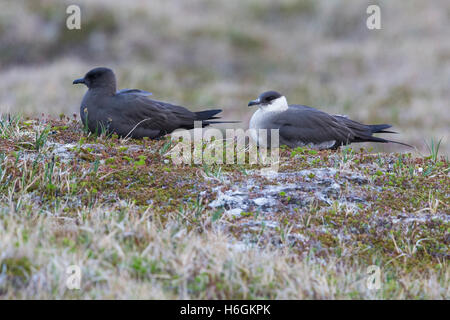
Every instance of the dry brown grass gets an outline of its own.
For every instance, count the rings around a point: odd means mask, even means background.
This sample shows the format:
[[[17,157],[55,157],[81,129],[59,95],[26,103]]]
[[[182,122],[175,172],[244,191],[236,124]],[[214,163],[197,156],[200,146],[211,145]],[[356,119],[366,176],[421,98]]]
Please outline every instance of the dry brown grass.
[[[412,299],[416,298],[441,299],[449,297],[450,270],[445,262],[440,270],[431,269],[426,272],[400,270],[395,281],[388,279],[392,275],[382,273],[383,290],[369,290],[366,285],[367,277],[367,267],[352,260],[350,251],[347,257],[323,260],[312,255],[306,259],[299,259],[287,249],[271,247],[248,247],[233,245],[233,239],[219,230],[189,231],[174,219],[163,225],[158,222],[158,218],[148,211],[143,214],[127,202],[111,207],[102,207],[67,218],[63,211],[47,212],[26,216],[18,212],[12,212],[0,220],[1,247],[2,257],[19,260],[24,257],[29,261],[32,276],[24,287],[2,287],[5,292],[1,298],[40,299],[79,298],[100,299],[253,299],[257,298],[276,299],[381,299]],[[70,264],[78,264],[82,269],[83,276],[81,290],[68,290],[65,285],[66,269]],[[81,250],[78,239],[85,239],[89,246]]]

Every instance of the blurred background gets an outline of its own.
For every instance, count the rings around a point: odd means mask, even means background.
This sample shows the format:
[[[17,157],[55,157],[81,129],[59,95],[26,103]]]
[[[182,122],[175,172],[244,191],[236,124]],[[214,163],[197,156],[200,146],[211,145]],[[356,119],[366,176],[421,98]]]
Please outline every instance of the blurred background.
[[[368,123],[391,123],[400,134],[390,137],[416,146],[426,154],[425,142],[443,137],[441,153],[449,155],[450,99],[450,0],[423,1],[305,0],[223,0],[176,0],[76,1],[44,0],[14,1],[0,0],[0,107],[2,112],[20,113],[26,116],[54,115],[78,113],[85,86],[72,86],[72,81],[98,65],[114,68],[120,88],[139,88],[153,92],[153,98],[186,106],[194,111],[216,106],[224,109],[223,119],[244,121],[241,125],[246,128],[254,109],[247,108],[247,102],[266,90],[272,89],[284,93],[290,103],[305,104],[333,113],[349,115],[353,119]],[[66,8],[73,3],[81,7],[81,30],[68,30],[66,26]],[[381,30],[369,30],[366,26],[367,6],[375,3],[381,7]],[[409,150],[397,145],[373,145],[377,151]]]

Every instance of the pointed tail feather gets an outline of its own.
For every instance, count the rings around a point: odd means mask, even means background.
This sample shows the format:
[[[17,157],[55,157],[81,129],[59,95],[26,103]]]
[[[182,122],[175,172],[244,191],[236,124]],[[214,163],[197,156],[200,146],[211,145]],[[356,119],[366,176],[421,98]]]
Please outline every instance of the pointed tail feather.
[[[203,121],[203,123],[205,123],[209,125],[210,124],[215,124],[230,123],[240,123],[243,121]]]
[[[398,133],[396,132],[385,130],[383,129],[387,129],[392,127],[392,125],[386,124],[379,124],[375,125],[369,125],[369,127],[372,133]]]
[[[414,147],[408,144],[392,140],[386,140],[387,142],[392,143],[399,144],[407,147],[414,148]]]
[[[197,112],[195,112],[197,119],[195,120],[207,120],[214,119],[218,119],[221,117],[215,117],[215,115],[223,111],[220,109],[212,109],[214,110],[209,110]]]
[[[209,120],[220,119],[220,117],[216,117],[215,115],[223,111],[220,109],[212,109],[214,110],[209,110],[197,112],[195,112],[197,119],[195,120],[202,120],[203,127],[213,124],[234,123],[239,123],[242,121],[211,121]]]
[[[408,144],[392,140],[388,140],[383,138],[372,136],[364,136],[362,137],[358,137],[352,142],[369,142],[388,143],[393,143],[398,144],[412,148],[414,148],[414,147]]]
[[[380,131],[375,132],[378,133],[385,133],[398,134],[398,132],[386,130],[382,130]]]
[[[378,124],[376,125],[369,125],[370,129],[371,129],[372,133],[390,133],[397,134],[397,132],[386,130],[384,130],[392,127],[392,126],[388,124]],[[408,144],[392,140],[383,139],[383,138],[376,137],[370,136],[371,140],[375,142],[390,143],[395,143],[412,148],[414,147]]]

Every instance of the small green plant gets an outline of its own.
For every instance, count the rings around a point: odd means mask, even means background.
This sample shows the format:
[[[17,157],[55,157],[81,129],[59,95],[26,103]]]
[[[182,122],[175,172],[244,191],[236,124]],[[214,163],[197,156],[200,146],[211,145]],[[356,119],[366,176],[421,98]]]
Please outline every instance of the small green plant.
[[[134,166],[136,167],[138,166],[142,166],[146,164],[146,161],[147,157],[143,155],[139,155],[138,160],[134,162]]]
[[[170,148],[172,145],[172,141],[169,137],[169,140],[163,145],[159,151],[159,154],[162,155],[166,154],[166,153]]]
[[[12,257],[3,259],[0,263],[0,271],[8,276],[20,281],[22,283],[26,283],[29,279],[32,272],[33,266],[32,262],[27,257],[23,257],[19,258]]]
[[[243,174],[243,175],[248,176],[248,173],[246,168],[240,164],[237,165],[237,170]]]
[[[354,152],[354,150],[350,147],[343,147],[341,150],[341,158],[344,164],[345,163],[346,163],[353,158]]]
[[[212,223],[216,222],[217,221],[221,218],[224,211],[224,209],[222,208],[218,208],[212,215],[211,219]]]
[[[376,161],[379,167],[382,168],[384,166],[385,162],[385,161],[381,156],[381,154],[378,154],[377,159]]]
[[[196,200],[193,204],[193,208],[194,214],[196,218],[199,218],[202,213],[205,209],[205,207],[203,204],[203,200],[201,196],[197,196]]]
[[[244,211],[240,213],[240,216],[245,217],[249,217],[253,216],[253,213],[251,212],[246,212]]]
[[[225,179],[225,175],[222,171],[222,167],[217,165],[208,166],[205,162],[203,165],[203,169],[207,177],[213,178],[218,180],[220,181],[224,181]]]
[[[20,130],[19,125],[21,120],[21,116],[15,115],[12,116],[9,114],[6,115],[2,114],[0,116],[0,138],[5,139],[10,139],[14,137],[19,131]]]
[[[109,126],[110,125],[106,126],[102,123],[100,123],[100,136],[102,136],[107,137],[112,135],[112,132],[111,134],[109,130]]]
[[[298,147],[296,148],[291,151],[291,155],[289,156],[294,157],[297,155],[301,155],[305,153],[305,148],[301,147]]]
[[[35,150],[39,152],[45,145],[48,139],[48,137],[50,133],[51,128],[48,124],[42,131],[39,129],[38,128],[35,132],[35,141],[34,146]]]
[[[100,162],[99,158],[96,158],[91,169],[91,172],[95,174],[93,175],[97,175],[97,174],[99,168]]]
[[[89,135],[90,132],[88,124],[88,111],[86,107],[84,110],[85,118],[84,116],[83,127],[83,132],[87,135]]]
[[[53,182],[53,176],[55,164],[55,159],[56,158],[52,157],[52,160],[46,164],[45,163],[44,172],[44,181],[46,190],[52,192],[56,190],[56,187]]]
[[[442,138],[439,139],[439,141],[436,141],[433,137],[430,142],[430,144],[426,143],[427,148],[430,154],[429,158],[434,162],[437,162],[439,153],[440,145],[441,147]]]

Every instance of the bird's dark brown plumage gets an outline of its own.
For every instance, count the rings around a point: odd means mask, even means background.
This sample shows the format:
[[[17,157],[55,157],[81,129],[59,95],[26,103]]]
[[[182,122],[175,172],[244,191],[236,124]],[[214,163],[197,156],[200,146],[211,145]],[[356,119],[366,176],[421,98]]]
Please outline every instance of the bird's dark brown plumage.
[[[81,121],[94,133],[99,133],[103,131],[115,133],[123,137],[141,138],[145,137],[158,138],[180,128],[187,129],[194,129],[194,121],[201,121],[203,127],[213,123],[222,123],[222,121],[212,121],[222,110],[218,109],[196,112],[192,112],[181,106],[150,99],[146,97],[152,93],[136,89],[124,89],[116,92],[116,79],[112,70],[107,68],[95,68],[88,72],[84,78],[74,80],[73,84],[84,83],[88,88],[80,107]]]

